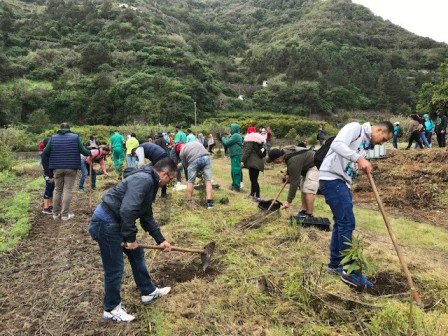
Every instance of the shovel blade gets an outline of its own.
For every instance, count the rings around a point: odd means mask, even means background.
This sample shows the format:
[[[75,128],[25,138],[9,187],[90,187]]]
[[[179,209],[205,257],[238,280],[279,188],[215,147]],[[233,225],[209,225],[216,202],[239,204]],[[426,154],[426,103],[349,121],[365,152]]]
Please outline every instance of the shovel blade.
[[[204,273],[209,264],[215,248],[215,242],[211,242],[206,245],[205,245],[203,250],[201,254],[201,259]]]

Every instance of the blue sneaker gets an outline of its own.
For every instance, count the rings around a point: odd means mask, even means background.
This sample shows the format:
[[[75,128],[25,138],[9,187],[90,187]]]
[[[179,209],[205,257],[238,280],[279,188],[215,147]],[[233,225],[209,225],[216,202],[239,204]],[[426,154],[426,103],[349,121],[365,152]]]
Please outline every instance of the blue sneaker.
[[[347,274],[344,270],[341,275],[341,280],[346,283],[353,286],[358,287],[372,287],[373,283],[369,281],[360,273],[355,271],[350,274]]]
[[[341,266],[340,266],[336,268],[331,267],[327,267],[327,274],[332,275],[342,275],[343,271],[343,267]]]

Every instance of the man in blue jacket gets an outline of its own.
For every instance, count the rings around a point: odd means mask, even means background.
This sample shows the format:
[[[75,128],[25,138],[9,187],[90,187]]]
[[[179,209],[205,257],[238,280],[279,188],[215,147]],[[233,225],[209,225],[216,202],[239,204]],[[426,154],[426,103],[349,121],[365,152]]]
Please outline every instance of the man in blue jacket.
[[[81,168],[81,161],[80,154],[90,156],[92,152],[85,148],[78,134],[71,133],[69,123],[62,123],[56,134],[51,137],[44,150],[44,154],[49,157],[49,169],[52,169],[54,174],[54,182],[55,186],[53,198],[53,218],[56,219],[68,220],[73,218],[74,214],[69,210],[73,192],[73,188],[78,170]]]
[[[141,301],[145,304],[150,304],[160,297],[168,294],[171,289],[170,287],[160,288],[155,287],[147,270],[143,249],[139,247],[136,237],[137,233],[136,221],[139,219],[141,227],[152,236],[158,245],[164,248],[164,252],[169,252],[171,248],[170,244],[166,241],[153,217],[152,205],[159,187],[167,184],[176,174],[177,167],[171,159],[164,158],[152,166],[146,166],[126,172],[123,180],[113,187],[103,195],[101,204],[97,206],[91,219],[89,230],[92,239],[98,242],[100,250],[104,273],[104,308],[103,319],[118,322],[131,322],[135,317],[127,313],[121,304],[120,288],[124,270],[123,253],[127,255],[131,266],[134,279],[137,286],[141,293]]]

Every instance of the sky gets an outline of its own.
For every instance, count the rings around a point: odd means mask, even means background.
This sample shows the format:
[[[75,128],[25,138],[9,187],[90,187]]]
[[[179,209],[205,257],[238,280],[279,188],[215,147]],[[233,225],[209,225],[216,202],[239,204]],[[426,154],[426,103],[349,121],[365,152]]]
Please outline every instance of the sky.
[[[428,37],[436,41],[448,43],[448,22],[447,18],[448,12],[448,0],[351,0],[355,3],[360,4],[368,8],[375,14],[420,36]]]

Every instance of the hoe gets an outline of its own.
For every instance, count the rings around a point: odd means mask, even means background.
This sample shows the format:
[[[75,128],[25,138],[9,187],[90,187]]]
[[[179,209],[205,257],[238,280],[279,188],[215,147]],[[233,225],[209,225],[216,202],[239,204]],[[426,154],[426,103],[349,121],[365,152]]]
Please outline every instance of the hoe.
[[[203,247],[203,249],[194,249],[171,246],[171,250],[174,251],[183,252],[196,253],[200,253],[202,264],[202,268],[204,272],[208,266],[210,262],[210,260],[215,248],[215,242],[210,242]],[[139,247],[146,249],[164,250],[164,247],[153,245],[149,245],[139,244]],[[122,244],[123,246],[126,244]]]

